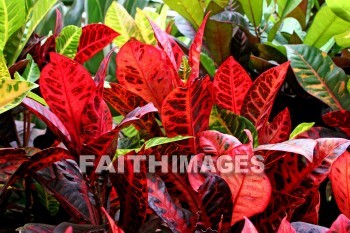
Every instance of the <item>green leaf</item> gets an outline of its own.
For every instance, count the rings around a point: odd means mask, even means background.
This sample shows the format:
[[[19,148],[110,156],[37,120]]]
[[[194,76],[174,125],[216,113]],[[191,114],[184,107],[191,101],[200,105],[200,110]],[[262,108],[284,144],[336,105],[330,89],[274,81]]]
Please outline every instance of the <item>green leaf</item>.
[[[255,27],[259,26],[259,25],[261,22],[263,14],[263,0],[238,0],[242,7],[249,20]]]
[[[14,33],[25,24],[25,4],[24,0],[0,0],[0,51],[3,51],[6,43],[12,34]]]
[[[304,44],[316,47],[316,48],[320,48],[324,45],[334,36],[343,33],[348,30],[349,30],[350,26],[350,22],[345,21],[337,16],[332,11],[328,6],[324,6],[317,13],[311,26],[307,32],[304,42]]]
[[[86,5],[87,19],[87,24],[96,23],[104,22],[105,14],[108,8],[112,2],[112,0],[87,0]]]
[[[184,81],[185,82],[187,81],[190,75],[191,71],[191,66],[189,65],[188,58],[185,56],[183,56],[182,59],[182,61],[178,72],[180,79]]]
[[[164,0],[162,1],[170,7],[170,8],[178,13],[186,19],[193,25],[195,29],[198,29],[201,24],[204,17],[204,12],[201,5],[198,0]]]
[[[28,54],[27,57],[28,60],[29,58],[29,63],[26,68],[22,76],[23,76],[24,79],[29,82],[35,82],[39,79],[40,75],[40,70],[36,63],[34,61],[30,54]]]
[[[0,114],[19,105],[28,92],[33,89],[39,86],[35,84],[30,82],[18,80],[8,79],[4,78],[6,79],[0,79]]]
[[[34,182],[35,188],[38,193],[38,197],[40,202],[49,212],[51,216],[55,216],[58,213],[59,209],[59,203],[53,195],[48,194],[45,190],[39,183],[35,182],[35,184]]]
[[[27,94],[27,98],[28,97],[32,99],[45,106],[49,106],[48,105],[44,99],[36,94],[32,92],[30,92]]]
[[[149,140],[145,142],[143,146],[147,149],[161,145],[169,143],[183,140],[193,138],[192,136],[184,136],[178,135],[178,136],[170,138],[166,137],[156,137]]]
[[[123,4],[124,7],[129,14],[133,17],[134,17],[136,13],[136,9],[138,8],[142,9],[148,4],[149,0],[125,0]]]
[[[347,83],[347,87],[349,94],[350,92],[350,77],[348,75],[348,79],[349,79]]]
[[[293,139],[297,137],[298,135],[307,131],[313,127],[315,123],[315,122],[306,123],[308,122],[304,123],[302,123],[297,126],[291,133],[289,139]]]
[[[350,1],[346,0],[326,0],[326,2],[329,8],[339,17],[346,21],[350,22]]]
[[[209,124],[211,130],[215,130],[227,134],[232,135],[239,139],[243,143],[248,143],[248,138],[244,130],[247,129],[252,133],[254,141],[254,146],[258,146],[258,135],[255,126],[247,119],[241,116],[234,114],[228,110],[221,109],[216,106],[214,106],[211,113],[210,117]]]
[[[7,57],[8,65],[12,65],[17,59],[32,34],[37,26],[40,22],[53,6],[56,2],[58,0],[37,0],[30,12],[31,16],[27,22],[26,25],[25,29],[17,31],[15,36],[18,38],[18,36],[22,36],[21,37],[20,43],[16,46],[13,48],[16,48],[12,54],[11,52],[11,57]]]
[[[334,37],[337,44],[339,46],[343,48],[350,48],[350,30],[347,31],[341,34],[337,35]]]
[[[299,83],[307,92],[325,103],[335,110],[350,110],[350,94],[346,87],[347,83],[349,79],[343,70],[335,65],[332,60],[328,55],[317,48],[305,45],[288,45],[290,46],[285,46],[287,50],[287,58],[291,61],[291,65]]]
[[[278,0],[277,2],[278,10],[278,15],[281,17],[279,18],[284,18],[291,12],[300,4],[302,0]]]
[[[216,69],[214,61],[207,55],[205,53],[201,53],[200,55],[200,59],[201,63],[207,72],[211,77],[214,77]]]
[[[64,27],[61,32],[59,36],[56,39],[56,51],[60,54],[64,55],[69,58],[73,59],[76,55],[79,44],[79,42],[82,32],[82,28],[73,25],[69,25],[71,26]]]
[[[82,15],[84,11],[85,5],[85,1],[79,0],[74,0],[74,2],[72,6],[71,5],[66,13],[65,11],[64,18],[64,25],[74,25],[79,26],[81,25],[81,21]]]
[[[6,65],[6,61],[3,54],[0,51],[0,79],[6,78],[7,79],[11,79],[10,74]]]
[[[140,34],[137,26],[134,19],[130,16],[128,12],[119,3],[114,1],[111,5],[107,11],[105,20],[105,24],[120,34],[113,42],[120,47],[126,43],[131,37],[140,38]]]

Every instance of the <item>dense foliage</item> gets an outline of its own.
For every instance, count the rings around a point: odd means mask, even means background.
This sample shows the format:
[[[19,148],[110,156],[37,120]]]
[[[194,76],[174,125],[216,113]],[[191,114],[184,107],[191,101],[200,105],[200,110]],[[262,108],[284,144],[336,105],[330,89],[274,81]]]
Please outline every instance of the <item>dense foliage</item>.
[[[115,1],[2,0],[0,4],[0,205],[1,227],[22,232],[242,232],[348,232],[350,228],[350,139],[350,3],[346,0],[213,0]],[[202,168],[199,173],[189,169],[183,173],[179,172],[181,161],[173,160],[174,155],[186,155],[189,163]],[[165,162],[166,172],[160,169],[150,170],[152,160],[141,160],[139,168],[135,166],[135,154],[138,158],[155,156],[155,162]],[[241,172],[226,172],[218,168],[223,160],[229,160],[236,169],[242,165],[249,168]],[[32,126],[45,129],[45,134],[35,137],[33,146],[29,143]],[[87,155],[95,158],[87,169],[81,166]],[[263,162],[264,170],[256,173],[257,156]],[[103,172],[97,169],[109,161]],[[124,173],[115,172],[122,166]],[[23,132],[16,129],[21,123]]]

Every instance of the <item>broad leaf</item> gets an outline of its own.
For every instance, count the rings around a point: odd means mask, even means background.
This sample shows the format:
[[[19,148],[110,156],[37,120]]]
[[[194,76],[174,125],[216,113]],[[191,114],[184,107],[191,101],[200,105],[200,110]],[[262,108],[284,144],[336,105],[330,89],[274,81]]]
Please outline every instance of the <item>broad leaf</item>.
[[[214,106],[211,113],[210,117],[209,124],[211,130],[215,130],[225,134],[234,135],[240,142],[244,143],[248,142],[248,138],[244,130],[247,129],[252,133],[255,145],[259,144],[258,143],[258,135],[256,130],[254,126],[250,121],[243,117],[238,115],[234,114],[228,110],[221,109],[218,107]]]
[[[245,221],[245,223],[243,228],[241,232],[242,233],[258,233],[258,232],[255,227],[253,223],[246,217],[244,217]]]
[[[30,55],[28,53],[27,58],[28,59],[29,57],[29,62],[22,76],[23,76],[23,78],[29,82],[33,82],[33,83],[37,81],[38,80],[40,76],[40,72],[39,68]]]
[[[350,189],[349,185],[345,185],[345,184],[349,184],[350,180],[350,172],[349,168],[350,164],[350,154],[349,152],[345,152],[333,163],[330,175],[329,177],[330,177],[332,184],[332,188],[338,207],[343,214],[349,217],[350,215]]]
[[[113,30],[105,25],[101,24],[90,24],[82,27],[82,33],[80,37],[78,50],[76,55],[74,59],[79,63],[83,63],[88,60],[110,43],[112,42],[115,37],[119,36],[119,33]]]
[[[212,107],[212,100],[211,93],[212,85],[208,76],[201,79],[195,79],[188,87],[184,88],[179,87],[173,90],[165,99],[162,107],[161,116],[162,122],[168,137],[173,137],[179,135],[196,137],[198,133],[208,129],[210,112]],[[198,148],[198,139],[189,139],[189,147],[190,151],[195,152]]]
[[[56,49],[57,53],[64,55],[69,58],[73,59],[76,55],[78,49],[80,38],[82,34],[82,29],[79,27],[73,25],[69,25],[63,29],[59,35],[56,39]]]
[[[31,175],[45,188],[45,189],[54,194],[57,199],[60,203],[77,222],[81,223],[85,223],[98,224],[97,211],[89,199],[91,194],[88,190],[88,188],[85,182],[77,164],[73,160],[63,161],[54,163],[52,167],[46,168]]]
[[[61,55],[51,53],[51,62],[47,65],[46,65],[41,74],[40,81],[40,89],[43,96],[52,111],[61,121],[71,135],[72,141],[76,148],[78,153],[81,147],[80,130],[81,119],[85,105],[89,99],[91,94],[95,89],[94,83],[90,75],[84,67],[78,63]]]
[[[331,58],[316,48],[305,45],[290,45],[286,46],[288,59],[291,61],[291,65],[298,81],[305,90],[328,105],[334,110],[350,110],[350,94],[346,87],[346,85],[349,79],[341,68],[335,66]]]
[[[105,24],[117,32],[121,34],[120,35],[119,37],[113,40],[113,44],[114,43],[120,47],[126,43],[130,38],[135,37],[139,37],[139,30],[134,20],[124,8],[124,7],[117,2],[118,1],[113,1],[108,10],[105,17]]]
[[[297,137],[298,135],[303,133],[309,130],[313,127],[315,123],[313,122],[309,122],[311,123],[302,123],[297,126],[292,132],[289,137],[289,139],[293,139]]]
[[[189,232],[193,231],[194,225],[194,217],[190,211],[183,209],[175,203],[173,201],[166,189],[164,182],[158,177],[154,175],[149,174],[147,175],[148,197],[148,204],[151,209],[161,218],[174,233]]]
[[[244,98],[251,86],[252,82],[249,76],[243,68],[233,57],[229,57],[219,68],[215,75],[213,85],[214,99],[214,103],[223,109],[227,109],[231,111],[236,114],[240,114],[243,103]]]
[[[306,36],[304,40],[304,44],[318,48],[320,48],[324,45],[334,36],[343,33],[348,30],[350,26],[350,22],[345,21],[332,12],[329,6],[323,6],[318,12],[315,17],[311,26],[307,32]]]
[[[10,79],[11,77],[9,73],[9,71],[7,67],[5,58],[3,54],[1,52],[0,54],[0,79]]]
[[[242,7],[250,22],[256,27],[258,27],[262,19],[263,13],[263,0],[238,0],[240,3]]]
[[[293,228],[294,228],[296,232],[304,233],[308,232],[323,233],[327,233],[329,229],[328,228],[316,225],[303,222],[292,222],[291,224]]]
[[[291,123],[290,114],[288,108],[286,108],[278,114],[273,120],[272,122],[266,124],[260,132],[259,135],[259,144],[277,143],[282,142],[288,140],[291,129]]]
[[[130,41],[122,47],[117,56],[117,78],[120,84],[129,90],[139,95],[148,102],[152,102],[158,110],[160,110],[164,99],[176,86],[176,82],[175,80],[177,75],[173,67],[169,66],[163,51],[153,46],[136,41]]]
[[[154,36],[154,33],[150,24],[149,19],[150,19],[156,22],[159,17],[160,17],[158,13],[145,10],[137,9],[136,8],[135,22],[140,32],[142,40],[144,43],[154,45],[156,44],[156,40]],[[164,27],[163,30],[165,29]]]
[[[303,0],[280,0],[278,2],[277,0],[278,11],[278,15],[281,17],[279,18],[283,18],[285,17],[297,7],[302,1]]]
[[[11,0],[3,0],[1,1],[0,2],[0,22],[2,22],[0,26],[0,49],[1,53],[4,49],[6,43],[12,34],[14,33],[25,24],[25,4],[24,0],[13,1]]]
[[[246,95],[244,99],[241,111],[241,115],[245,117],[249,120],[253,122],[257,129],[258,133],[260,132],[267,122],[273,106],[273,103],[281,86],[283,83],[289,66],[289,62],[288,62],[268,70],[259,76],[254,82],[252,86]]]
[[[286,216],[282,221],[279,228],[278,229],[277,233],[296,233],[295,229],[294,229],[290,223],[290,221],[289,223]]]
[[[204,15],[204,13],[199,1],[195,0],[196,1],[178,0],[164,0],[164,3],[168,5],[171,9],[176,11],[177,12],[186,19],[193,25],[195,29],[199,28],[202,22]]]
[[[323,115],[322,118],[325,123],[330,126],[337,127],[344,127],[349,128],[350,126],[350,111],[334,111]]]
[[[350,46],[350,30],[349,30],[345,32],[337,35],[334,37],[337,44],[338,45],[343,48],[349,48]]]
[[[328,232],[326,233],[347,233],[349,231],[350,227],[350,220],[345,215],[341,214],[340,214],[337,219],[333,222]]]
[[[350,22],[350,3],[347,1],[330,0],[326,0],[327,5],[333,12],[335,14],[339,17],[346,21]]]
[[[165,144],[172,143],[170,142],[175,142],[188,139],[192,137],[188,136],[182,136],[181,135],[174,137],[170,138],[166,137],[155,137],[151,139],[146,141],[144,145],[145,148],[144,149],[146,150],[150,148]]]
[[[19,105],[29,91],[39,86],[35,84],[30,82],[25,81],[17,80],[3,78],[1,79],[0,80],[0,113],[2,113]]]

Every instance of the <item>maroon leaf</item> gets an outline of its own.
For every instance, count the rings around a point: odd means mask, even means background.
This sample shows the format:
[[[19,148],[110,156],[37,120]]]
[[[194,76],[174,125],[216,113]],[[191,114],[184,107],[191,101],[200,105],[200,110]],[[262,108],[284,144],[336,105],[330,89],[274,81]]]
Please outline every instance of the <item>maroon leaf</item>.
[[[54,32],[54,38],[58,38],[57,37],[60,33],[63,27],[63,22],[61,13],[59,9],[57,7],[56,9],[56,22]]]
[[[174,70],[167,61],[165,53],[161,50],[154,47],[154,46],[141,43],[137,41],[130,41],[122,47],[117,55],[117,78],[120,84],[129,90],[137,94],[148,102],[152,102],[159,111],[164,99],[178,84],[174,81],[177,79],[177,75]]]
[[[147,174],[148,198],[148,204],[151,209],[163,220],[172,231],[177,233],[186,232],[192,232],[194,228],[193,220],[194,222],[194,216],[187,210],[183,209],[179,206],[174,203],[170,196],[167,192],[164,182],[158,177],[154,175]]]
[[[259,133],[267,122],[273,106],[273,103],[280,88],[283,83],[289,66],[289,61],[283,64],[268,70],[259,76],[254,82],[244,99],[241,111],[241,115],[252,121],[256,127]]]
[[[315,190],[305,197],[305,202],[301,205],[298,207],[293,216],[293,220],[294,219],[301,221],[306,222],[313,224],[318,224],[319,216],[320,200],[320,194],[318,190]]]
[[[209,118],[212,107],[212,98],[211,93],[212,84],[208,76],[201,79],[195,79],[188,87],[184,88],[179,87],[173,90],[166,98],[163,104],[161,114],[162,122],[168,137],[173,137],[179,135],[197,136],[198,133],[208,129],[209,125]],[[196,152],[199,145],[198,138],[196,139],[190,139],[188,145],[189,151]]]
[[[52,166],[32,174],[33,178],[37,180],[46,190],[55,195],[55,197],[59,202],[75,220],[78,223],[89,223],[97,225],[98,223],[98,216],[97,211],[91,202],[89,198],[91,195],[80,171],[79,168],[75,162],[71,160],[55,162]]]
[[[33,59],[38,66],[41,71],[49,62],[51,57],[51,52],[55,52],[56,50],[55,45],[56,47],[55,38],[52,34],[52,36],[48,37],[43,45],[42,46],[40,42],[35,46],[34,46],[33,50],[30,51],[31,56],[32,54]]]
[[[338,216],[338,217],[333,223],[330,228],[328,232],[327,230],[327,233],[346,233],[350,232],[350,220],[344,215],[342,214]]]
[[[323,120],[327,125],[335,127],[350,127],[350,111],[340,110],[342,111],[335,111],[327,113],[322,116]]]
[[[112,232],[113,233],[124,233],[124,231],[118,227],[117,226],[115,223],[115,222],[105,209],[104,207],[101,207],[101,209],[104,214],[107,218],[109,223],[110,228]]]
[[[259,134],[259,144],[277,143],[282,142],[288,140],[291,130],[291,123],[290,114],[288,108],[286,108],[276,116],[271,123],[267,123],[262,129]]]
[[[236,114],[240,114],[241,109],[243,102],[245,96],[252,84],[252,82],[249,76],[239,63],[234,60],[233,57],[229,57],[219,68],[215,75],[213,85],[214,99],[214,103],[224,109],[230,110],[232,112]]]
[[[277,233],[296,233],[295,229],[292,226],[288,221],[286,216],[282,221],[279,228],[278,229]]]
[[[95,90],[95,85],[89,73],[83,66],[72,60],[56,53],[51,53],[51,61],[44,69],[41,74],[40,81],[40,89],[43,96],[53,113],[58,117],[69,132],[72,138],[72,142],[75,146],[78,153],[81,147],[80,132],[81,119],[85,106],[91,95]]]
[[[35,223],[27,223],[29,224],[26,224],[22,227],[18,228],[20,229],[20,232],[27,233],[52,233],[54,231],[55,227],[56,226],[51,225]]]
[[[205,28],[207,20],[210,14],[210,11],[204,18],[194,38],[189,50],[189,57],[188,61],[191,68],[191,72],[187,83],[190,85],[195,79],[199,77],[200,65],[200,57],[202,46],[202,44],[204,33]]]
[[[340,210],[345,216],[349,217],[350,215],[350,188],[348,184],[350,184],[350,152],[346,151],[333,163],[330,175],[331,183],[332,181],[332,188],[335,199]]]
[[[114,38],[120,35],[120,34],[116,32],[107,26],[103,24],[89,24],[84,26],[82,30],[82,34],[80,38],[78,50],[74,60],[81,64],[88,60],[110,43],[112,42]]]
[[[128,159],[130,155],[137,155],[134,150],[126,155],[125,154],[122,158],[124,162],[124,172],[117,174],[111,174],[110,177],[113,185],[117,191],[120,202],[120,218],[118,224],[125,232],[137,232],[146,218],[147,204],[147,200],[148,196],[147,192],[147,188],[146,167],[144,161],[140,161],[140,171],[134,171],[134,164],[132,159]],[[113,164],[117,171],[118,165],[118,159]]]
[[[74,148],[71,142],[71,137],[69,133],[65,127],[55,114],[52,113],[48,108],[33,100],[29,98],[25,98],[22,103],[33,113],[44,122],[47,126],[53,133],[59,137],[59,138],[65,145],[70,151],[74,151]]]
[[[258,233],[258,232],[252,222],[246,217],[244,217],[245,221],[245,223],[243,228],[241,232],[242,233]]]

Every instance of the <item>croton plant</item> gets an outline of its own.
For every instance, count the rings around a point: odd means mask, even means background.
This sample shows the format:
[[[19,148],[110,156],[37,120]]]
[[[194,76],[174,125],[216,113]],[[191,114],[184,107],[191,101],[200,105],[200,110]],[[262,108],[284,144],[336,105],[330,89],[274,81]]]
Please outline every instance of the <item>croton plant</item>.
[[[188,48],[171,34],[171,22],[167,28],[154,15],[138,10],[135,21],[117,2],[113,2],[107,12],[106,24],[90,23],[81,28],[74,25],[63,27],[61,12],[56,10],[56,23],[50,36],[44,38],[31,34],[47,12],[40,10],[38,3],[4,0],[0,5],[0,17],[5,18],[0,30],[5,36],[1,48],[0,110],[3,115],[13,111],[23,111],[24,121],[30,124],[33,115],[47,126],[45,135],[36,139],[36,147],[11,147],[4,136],[0,151],[0,203],[1,219],[9,219],[19,213],[27,213],[25,219],[16,219],[24,225],[16,230],[20,232],[109,232],[117,233],[158,232],[241,232],[245,233],[266,232],[290,233],[295,232],[350,232],[350,139],[350,99],[349,76],[326,53],[319,50],[317,43],[306,47],[300,44],[276,45],[269,47],[281,51],[282,62],[271,62],[252,55],[251,62],[259,67],[253,70],[247,66],[242,54],[218,53],[221,41],[214,43],[207,30],[230,28],[255,45],[253,49],[262,49],[257,41],[264,36],[256,17],[260,13],[247,8],[245,1],[238,1],[254,29],[249,32],[246,28],[234,26],[218,9],[223,1],[211,1],[212,10],[202,11],[200,20],[195,13],[190,21],[196,31]],[[288,103],[283,101],[289,87],[298,82],[299,94],[323,102],[323,124],[303,123],[296,125]],[[335,200],[338,216],[327,226],[318,226],[322,205]],[[112,43],[118,46],[109,51],[94,74],[88,71],[86,63]],[[281,22],[303,1],[286,1],[284,10],[278,12]],[[116,11],[128,22],[138,26],[138,30],[131,33],[113,19]],[[203,64],[203,50],[209,51],[217,68],[212,75]],[[269,34],[270,39],[281,34],[279,20]],[[12,9],[21,9],[20,2],[27,4],[22,17]],[[56,1],[39,0],[49,10]],[[111,67],[116,69],[116,77],[106,77]],[[164,1],[172,8],[176,8],[171,1]],[[185,162],[187,169],[180,171]],[[339,57],[338,63],[346,62]],[[15,25],[10,17],[18,21]]]

